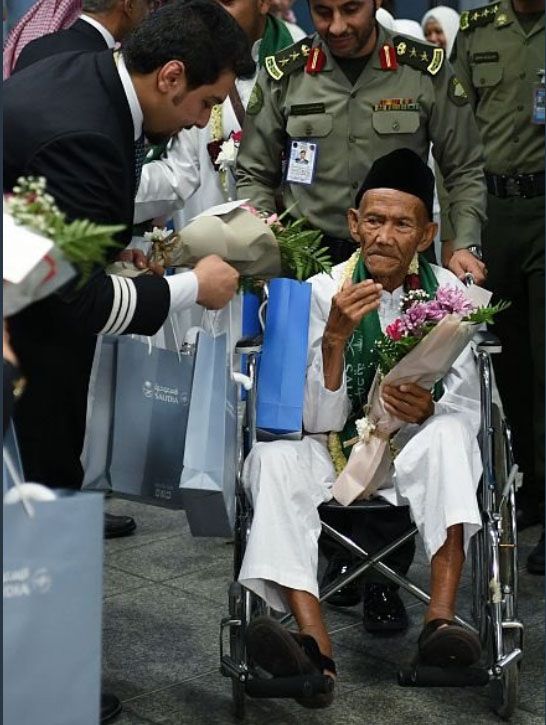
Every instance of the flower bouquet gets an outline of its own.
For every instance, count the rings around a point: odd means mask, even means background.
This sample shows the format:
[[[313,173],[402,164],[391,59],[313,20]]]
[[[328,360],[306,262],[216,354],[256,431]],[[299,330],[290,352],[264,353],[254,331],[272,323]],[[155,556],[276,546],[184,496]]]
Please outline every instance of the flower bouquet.
[[[306,227],[306,220],[302,218],[284,225],[283,217],[260,212],[244,202],[231,202],[210,209],[202,213],[181,230],[174,232],[156,228],[150,233],[145,233],[145,238],[153,243],[149,260],[165,267],[191,267],[208,254],[216,254],[234,267],[240,274],[244,281],[265,280],[275,277],[290,277],[302,281],[315,274],[330,271],[332,265],[327,248],[321,246],[322,233]],[[137,270],[131,270],[125,262],[123,265],[116,264],[115,272],[119,274],[139,274]]]
[[[52,244],[43,245],[44,254],[39,254],[26,266],[24,273],[4,280],[3,294],[4,316],[11,316],[31,303],[43,298],[55,291],[75,276],[78,271],[81,275],[80,284],[84,284],[96,265],[105,266],[109,252],[118,245],[112,236],[124,228],[120,225],[98,225],[85,220],[66,221],[65,215],[58,209],[52,196],[46,192],[46,180],[42,177],[21,177],[11,194],[4,196],[4,270],[10,265],[23,269],[11,256],[23,257],[32,245],[36,251],[40,246],[40,241],[51,240]],[[28,235],[28,231],[35,233]]]
[[[404,423],[388,413],[384,407],[381,395],[384,385],[400,385],[406,383],[416,383],[429,391],[446,375],[452,365],[472,339],[477,324],[492,323],[495,315],[510,304],[502,302],[494,306],[476,307],[460,288],[441,285],[433,298],[422,290],[412,290],[402,298],[402,315],[389,325],[376,343],[378,367],[364,410],[364,417],[356,421],[357,437],[344,445],[354,445],[347,461],[338,434],[330,433],[329,446],[338,476],[333,488],[333,495],[341,504],[348,505],[357,498],[368,498],[374,494],[386,477],[393,459],[390,438]]]

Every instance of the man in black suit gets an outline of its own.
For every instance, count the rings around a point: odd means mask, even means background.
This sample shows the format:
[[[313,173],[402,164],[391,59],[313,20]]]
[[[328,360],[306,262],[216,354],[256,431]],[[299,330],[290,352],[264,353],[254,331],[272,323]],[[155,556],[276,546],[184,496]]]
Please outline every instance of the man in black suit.
[[[113,48],[146,18],[153,4],[152,0],[84,0],[82,7],[83,12],[79,19],[69,28],[45,35],[32,41],[25,46],[18,57],[14,70],[16,72],[42,59],[58,53],[74,51],[99,51],[109,48]]]
[[[20,175],[45,176],[48,190],[69,219],[86,218],[98,223],[126,225],[118,240],[124,246],[130,241],[135,191],[144,133],[152,144],[166,140],[184,128],[206,126],[213,106],[225,100],[237,76],[250,76],[255,71],[246,37],[236,22],[219,4],[205,0],[170,3],[147,19],[128,37],[122,52],[63,53],[38,62],[10,77],[4,84],[4,191],[11,190]],[[59,293],[34,304],[9,319],[11,341],[29,385],[14,416],[27,479],[57,487],[80,488],[82,479],[80,456],[85,428],[87,389],[96,333],[155,335],[170,312],[175,313],[196,301],[211,310],[223,307],[236,292],[238,276],[234,269],[213,255],[202,260],[193,271],[166,278],[148,275],[133,279],[108,276],[99,268],[83,286],[75,281]]]
[[[36,39],[24,47],[13,70],[14,73],[43,59],[59,53],[82,51],[95,52],[114,47],[146,18],[151,8],[151,0],[83,0],[83,14],[70,28],[51,33]],[[105,538],[111,538],[131,535],[136,528],[136,523],[131,516],[115,516],[105,512]]]

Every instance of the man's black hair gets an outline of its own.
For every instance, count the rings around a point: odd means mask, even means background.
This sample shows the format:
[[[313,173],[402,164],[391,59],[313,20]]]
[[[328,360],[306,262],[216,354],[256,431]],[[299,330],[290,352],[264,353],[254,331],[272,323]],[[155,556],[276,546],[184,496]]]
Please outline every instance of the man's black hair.
[[[128,71],[147,75],[172,60],[184,61],[189,90],[216,82],[221,73],[232,70],[238,78],[248,78],[253,76],[256,68],[251,56],[249,43],[244,32],[235,20],[214,0],[175,0],[151,15],[134,30],[124,42],[123,54]]]

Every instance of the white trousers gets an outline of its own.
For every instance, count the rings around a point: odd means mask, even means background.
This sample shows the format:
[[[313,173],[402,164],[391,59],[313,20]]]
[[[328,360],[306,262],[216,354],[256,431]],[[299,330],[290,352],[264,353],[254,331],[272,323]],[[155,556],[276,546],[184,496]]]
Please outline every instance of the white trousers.
[[[317,567],[318,563],[318,540],[321,530],[318,506],[332,498],[331,487],[336,477],[325,443],[307,436],[302,441],[279,441],[256,444],[245,462],[243,481],[254,510],[253,520],[239,579],[242,584],[262,598],[276,611],[289,611],[282,587],[306,591],[318,597]],[[449,527],[460,523],[464,524],[464,548],[466,556],[470,539],[481,527],[481,518],[475,491],[482,471],[479,447],[468,422],[462,414],[448,413],[432,416],[421,426],[412,426],[417,430],[396,458],[391,477],[392,487],[379,490],[380,495],[396,505],[409,505],[412,517],[423,539],[429,560],[443,544]]]

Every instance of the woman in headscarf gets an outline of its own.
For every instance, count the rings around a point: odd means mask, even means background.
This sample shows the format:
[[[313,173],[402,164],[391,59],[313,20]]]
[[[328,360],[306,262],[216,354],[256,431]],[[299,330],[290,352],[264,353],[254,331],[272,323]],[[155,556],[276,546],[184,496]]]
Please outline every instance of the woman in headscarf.
[[[460,15],[453,9],[446,6],[438,6],[428,11],[422,18],[421,25],[425,38],[428,42],[441,47],[445,50],[447,58],[449,56],[459,27]]]

